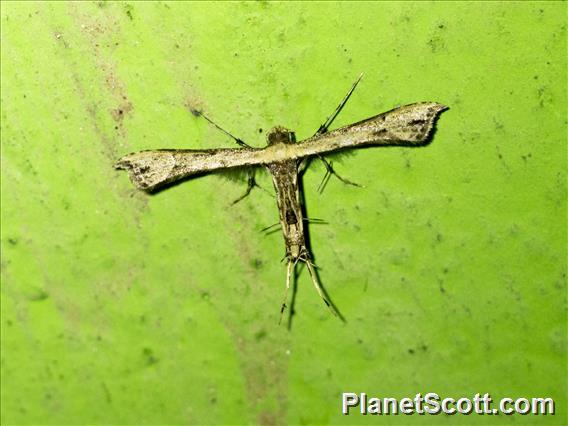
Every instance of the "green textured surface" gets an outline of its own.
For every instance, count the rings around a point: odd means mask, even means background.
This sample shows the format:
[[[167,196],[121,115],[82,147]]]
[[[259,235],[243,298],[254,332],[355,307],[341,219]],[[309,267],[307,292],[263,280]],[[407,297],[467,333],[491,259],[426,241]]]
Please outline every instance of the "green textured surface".
[[[360,424],[373,423],[566,424],[566,3],[220,3],[2,3],[2,424],[210,424],[227,423]],[[258,230],[277,221],[275,200],[260,190],[233,208],[227,205],[244,191],[244,184],[214,176],[195,179],[151,197],[134,190],[125,174],[111,167],[119,156],[138,149],[231,147],[231,141],[188,112],[187,105],[198,107],[252,145],[263,146],[266,129],[279,124],[296,130],[299,139],[309,136],[333,109],[358,73],[366,76],[335,125],[343,125],[414,101],[438,101],[451,106],[441,117],[433,144],[421,149],[392,148],[359,150],[336,164],[337,171],[367,188],[351,188],[333,179],[321,197],[315,190],[325,170],[315,163],[305,176],[308,213],[331,224],[311,226],[312,247],[325,285],[349,322],[343,325],[326,311],[304,272],[300,277],[292,331],[276,325],[284,285],[283,242],[279,232],[264,238]],[[554,397],[557,403],[556,416],[417,416],[381,417],[340,414],[340,394],[345,391],[400,398],[430,391],[455,398],[488,392],[494,397]]]

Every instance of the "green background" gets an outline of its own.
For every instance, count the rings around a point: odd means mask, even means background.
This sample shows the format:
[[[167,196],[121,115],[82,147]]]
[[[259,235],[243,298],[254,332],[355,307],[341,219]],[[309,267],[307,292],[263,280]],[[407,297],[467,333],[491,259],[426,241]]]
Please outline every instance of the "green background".
[[[2,418],[3,424],[365,424],[369,423],[558,424],[566,423],[566,3],[555,3],[64,3],[2,3]],[[187,110],[196,107],[252,145],[263,147],[265,134],[274,124],[296,129],[298,140],[310,136],[333,110],[360,71],[366,75],[334,126],[357,121],[406,103],[435,100],[452,108],[441,115],[433,142],[426,148],[376,148],[356,151],[334,162],[338,172],[366,188],[352,188],[333,178],[321,196],[316,191],[325,169],[315,162],[304,177],[308,216],[327,220],[329,225],[311,225],[312,247],[324,284],[348,321],[345,325],[328,313],[304,272],[300,273],[292,329],[277,324],[285,277],[284,246],[279,231],[265,237],[259,230],[278,221],[275,199],[259,189],[233,208],[228,205],[245,190],[245,183],[213,175],[195,179],[153,196],[135,190],[125,174],[111,167],[121,155],[142,149],[233,147],[232,141]],[[341,415],[341,392],[366,392],[371,396],[400,398],[428,392],[456,398],[489,392],[492,397],[554,397],[556,416],[381,416]],[[271,190],[266,174],[258,181]]]

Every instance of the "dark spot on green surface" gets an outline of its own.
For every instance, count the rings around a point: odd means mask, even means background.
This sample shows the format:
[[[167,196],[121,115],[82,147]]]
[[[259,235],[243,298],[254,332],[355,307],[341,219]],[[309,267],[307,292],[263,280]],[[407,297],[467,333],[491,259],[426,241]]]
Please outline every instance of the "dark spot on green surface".
[[[529,153],[525,155],[521,155],[521,157],[524,161],[525,162],[533,156],[531,155],[533,154]]]
[[[423,343],[420,347],[421,350],[425,352],[428,350],[428,346],[424,344]]]
[[[415,353],[414,349],[408,349],[408,353],[412,355]]]
[[[210,402],[212,404],[216,404],[217,400],[217,398],[215,397],[211,397]]]
[[[18,243],[18,239],[16,238],[8,238],[8,243],[13,246],[17,245]]]
[[[255,339],[257,342],[263,340],[266,336],[267,334],[265,330],[263,329],[262,329],[255,333]]]
[[[13,324],[11,320],[7,320],[6,323],[7,326],[12,326]]]
[[[28,296],[28,300],[33,301],[41,301],[46,300],[49,296],[49,294],[44,290],[38,290],[37,292]]]
[[[149,366],[155,364],[159,362],[159,360],[153,353],[152,349],[148,348],[143,348],[142,354],[145,359],[145,362],[147,366]]]
[[[103,390],[105,394],[105,398],[107,402],[107,403],[111,403],[112,401],[111,395],[109,390],[105,383],[103,382],[102,384]]]
[[[260,127],[258,130],[259,133],[262,133],[263,131],[262,127],[261,129]]]
[[[258,269],[257,270],[262,268],[263,264],[262,260],[261,260],[257,258],[251,260],[251,265],[254,269]]]
[[[550,99],[549,91],[547,86],[541,86],[539,89],[538,87],[539,106],[542,107],[549,103]]]
[[[201,298],[206,301],[208,301],[210,298],[210,296],[209,292],[205,291],[202,291],[201,294]]]
[[[133,20],[133,16],[132,12],[133,10],[133,6],[129,4],[127,4],[123,7],[125,8],[125,12],[129,19],[132,20]]]
[[[429,46],[432,53],[436,53],[445,48],[445,46],[444,42],[442,38],[438,36],[435,36],[427,42]]]

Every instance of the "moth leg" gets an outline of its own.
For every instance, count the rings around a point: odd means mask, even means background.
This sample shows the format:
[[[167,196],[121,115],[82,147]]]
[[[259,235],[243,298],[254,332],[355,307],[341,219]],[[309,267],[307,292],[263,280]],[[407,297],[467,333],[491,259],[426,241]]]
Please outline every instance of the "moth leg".
[[[345,105],[363,76],[363,73],[361,73],[348,92],[341,102],[330,117],[326,121],[326,122],[321,125],[315,134],[315,135],[319,135],[327,132],[330,126]]]
[[[231,205],[234,205],[241,201],[248,196],[254,187],[260,187],[256,182],[255,178],[255,174],[254,171],[250,171],[248,175],[247,184],[247,188],[244,194],[232,202]]]
[[[305,222],[317,224],[330,224],[325,220],[317,218],[303,218],[304,223]]]
[[[322,193],[329,180],[330,176],[333,175],[345,184],[346,184],[358,187],[364,187],[361,185],[356,183],[342,177],[336,173],[331,162],[329,162],[322,156],[317,156],[324,164],[326,168],[326,173],[319,186],[318,187],[318,192]]]
[[[302,175],[306,170],[311,162],[312,157],[305,157],[299,161],[297,169],[298,171],[298,175]]]
[[[320,284],[315,271],[314,267],[309,258],[304,260],[315,288],[318,293],[324,302],[332,312],[336,316],[342,319],[344,318],[341,315],[325,294]]]
[[[278,223],[275,223],[260,230],[261,233],[264,232],[268,235],[269,234],[275,231],[275,229],[271,229],[281,225],[279,221]]]
[[[287,267],[286,284],[283,301],[281,306],[279,324],[280,325],[282,321],[283,314],[287,306],[286,304],[288,295],[288,293],[290,286],[290,278],[295,267],[296,263],[291,260],[293,259],[289,259]]]

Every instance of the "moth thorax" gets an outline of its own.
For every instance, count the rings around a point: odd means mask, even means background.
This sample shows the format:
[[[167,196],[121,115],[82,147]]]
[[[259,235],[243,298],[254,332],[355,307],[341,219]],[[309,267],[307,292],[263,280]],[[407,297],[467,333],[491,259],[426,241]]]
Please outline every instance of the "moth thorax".
[[[291,144],[296,142],[296,138],[294,132],[282,127],[278,126],[271,129],[267,134],[267,139],[268,145],[279,143]]]

